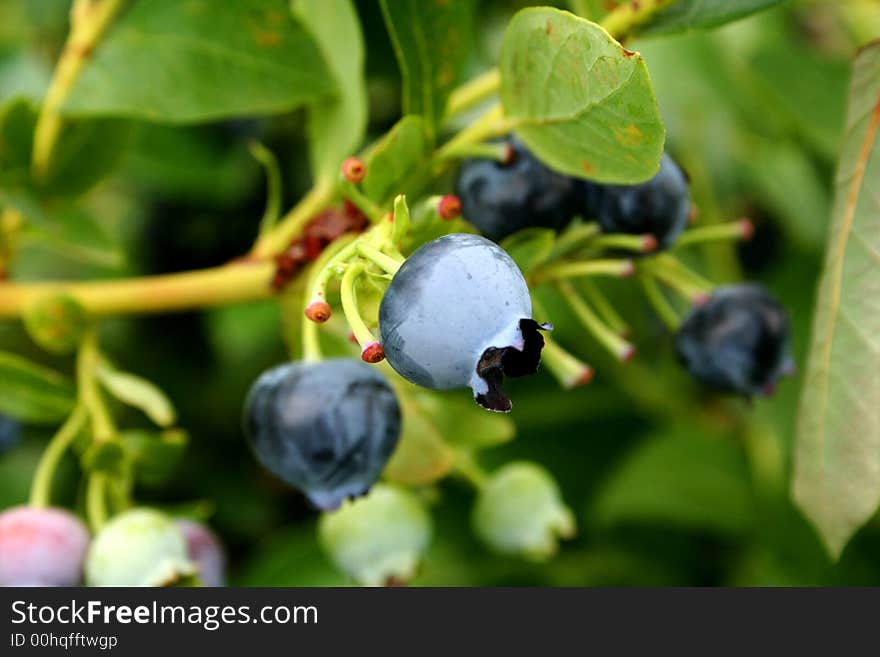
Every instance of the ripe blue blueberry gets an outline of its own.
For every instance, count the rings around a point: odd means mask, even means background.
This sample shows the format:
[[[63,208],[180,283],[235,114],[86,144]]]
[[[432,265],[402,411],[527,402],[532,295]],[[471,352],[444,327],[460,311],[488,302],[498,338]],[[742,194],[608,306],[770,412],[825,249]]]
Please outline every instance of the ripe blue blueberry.
[[[510,411],[511,403],[500,387],[504,376],[523,376],[537,371],[544,342],[538,328],[550,329],[531,320],[531,301],[528,288],[520,270],[506,252],[488,239],[472,234],[449,234],[424,245],[410,256],[395,275],[380,304],[379,327],[387,361],[404,378],[423,387],[441,390],[471,387],[478,403],[489,410],[503,412]]]
[[[511,162],[503,163],[489,159],[471,159],[464,162],[460,170],[456,186],[456,193],[462,203],[462,216],[495,242],[525,227],[542,227],[562,229],[576,213],[578,183],[573,179],[553,171],[540,162],[519,140],[512,138],[506,144],[510,146]]]
[[[400,409],[394,392],[383,376],[375,369],[360,361],[338,358],[316,363],[293,362],[268,370],[254,383],[247,397],[245,409],[246,430],[257,458],[264,467],[305,494],[320,510],[336,509],[346,498],[364,495],[377,479],[397,444],[400,432]]]
[[[699,382],[719,391],[736,393],[748,396],[771,394],[780,376],[790,372],[794,366],[790,353],[788,317],[780,304],[762,287],[752,284],[722,286],[715,290],[707,302],[693,309],[685,319],[675,338],[676,353],[684,366]]]
[[[654,178],[638,185],[602,185],[586,181],[581,183],[581,201],[583,214],[586,218],[598,220],[604,233],[650,234],[657,238],[660,248],[669,248],[687,226],[690,207],[687,178],[682,170],[669,155],[664,154],[659,171]]]
[[[196,566],[198,579],[201,585],[208,587],[220,587],[225,585],[226,555],[220,540],[212,530],[204,524],[192,520],[179,518],[175,522],[186,540],[188,557]]]
[[[0,415],[0,455],[11,451],[19,442],[21,438],[21,424],[16,420],[10,417],[4,415]]]
[[[0,586],[76,586],[82,582],[83,565],[89,542],[89,534],[85,526],[77,517],[62,509],[20,506],[11,508],[0,514]]]

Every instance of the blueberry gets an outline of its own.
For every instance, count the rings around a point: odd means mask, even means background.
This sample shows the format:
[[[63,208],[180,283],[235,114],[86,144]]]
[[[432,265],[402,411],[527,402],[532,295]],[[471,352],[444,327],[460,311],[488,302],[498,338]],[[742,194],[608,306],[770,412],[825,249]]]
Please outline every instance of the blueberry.
[[[501,387],[503,377],[532,374],[537,370],[544,341],[537,329],[546,328],[531,319],[531,301],[527,285],[519,269],[507,253],[488,239],[472,234],[449,234],[426,244],[411,255],[395,275],[381,302],[379,316],[379,328],[387,361],[404,378],[423,387],[440,390],[471,387],[478,403],[489,410],[505,412],[512,406]]]
[[[715,290],[707,302],[693,309],[685,319],[677,333],[675,340],[676,352],[683,365],[698,381],[718,391],[742,394],[748,397],[771,393],[779,377],[793,370],[794,365],[790,354],[788,317],[780,304],[762,287],[752,284],[722,286]]]
[[[257,458],[264,467],[305,494],[319,508],[325,510],[336,509],[346,498],[364,495],[377,479],[397,444],[400,432],[400,409],[394,392],[383,376],[375,369],[361,361],[339,358],[316,363],[295,362],[275,367],[262,374],[250,389],[245,406],[246,430]]]
[[[4,415],[0,415],[0,455],[4,454],[12,450],[19,442],[21,438],[21,424],[16,420],[10,417]]]
[[[204,586],[211,587],[218,587],[225,586],[225,578],[226,556],[222,545],[219,539],[211,529],[202,523],[186,519],[177,519],[176,522],[186,541],[188,557],[197,566],[199,582]]]
[[[75,586],[81,583],[84,560],[89,543],[89,534],[85,526],[77,517],[62,509],[19,506],[7,510],[0,514],[0,586]]]
[[[530,153],[520,141],[514,138],[506,142],[510,147],[512,157],[508,164],[489,159],[471,159],[464,162],[460,170],[455,191],[462,204],[462,216],[495,242],[525,227],[542,227],[560,229],[566,225],[577,212],[576,203],[578,184],[575,180],[551,170]]]
[[[669,248],[687,225],[690,207],[687,178],[682,170],[669,155],[664,154],[659,171],[653,179],[637,185],[602,185],[586,181],[581,182],[580,200],[582,212],[586,218],[598,220],[604,233],[651,234],[658,240],[660,248]]]

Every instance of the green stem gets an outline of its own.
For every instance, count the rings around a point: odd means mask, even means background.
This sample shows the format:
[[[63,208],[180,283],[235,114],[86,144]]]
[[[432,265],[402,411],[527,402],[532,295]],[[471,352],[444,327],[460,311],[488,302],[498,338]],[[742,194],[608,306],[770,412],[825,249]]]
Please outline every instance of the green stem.
[[[372,224],[376,224],[380,223],[386,214],[381,208],[362,192],[358,188],[355,184],[343,178],[339,181],[341,194],[365,214]]]
[[[454,470],[457,474],[467,481],[477,490],[482,490],[488,481],[489,476],[478,464],[471,453],[462,451],[457,451]]]
[[[565,299],[581,323],[587,331],[595,337],[600,344],[620,360],[625,361],[629,360],[635,354],[635,348],[601,321],[595,313],[581,298],[573,286],[568,281],[561,281],[556,284],[559,291]]]
[[[358,254],[365,258],[382,269],[384,271],[392,276],[397,273],[403,262],[395,259],[383,253],[377,249],[365,243],[358,243],[357,248]]]
[[[751,236],[753,229],[751,222],[745,219],[740,221],[711,225],[702,226],[685,231],[676,241],[675,248],[681,248],[686,246],[716,242],[724,240],[738,240],[747,239]]]
[[[110,440],[116,433],[116,429],[108,411],[98,385],[96,374],[101,359],[97,344],[96,328],[92,328],[87,331],[79,348],[77,363],[77,379],[80,398],[87,411],[92,423],[94,441],[100,442]]]
[[[510,132],[512,124],[504,118],[500,104],[495,104],[478,119],[447,142],[435,152],[434,158],[440,165],[467,155],[468,149],[475,145],[487,140]]]
[[[671,331],[676,331],[680,323],[680,317],[661,291],[654,276],[646,272],[642,272],[639,277],[643,289],[648,299],[652,306],[666,326]]]
[[[660,10],[672,4],[675,0],[641,0],[628,2],[622,4],[605,16],[601,23],[602,27],[620,41],[633,32],[636,28],[649,20]]]
[[[256,141],[250,141],[248,146],[252,156],[261,164],[265,171],[267,187],[267,202],[263,217],[260,222],[259,235],[263,236],[270,232],[276,225],[281,212],[282,190],[281,176],[277,160],[273,153],[261,143]]]
[[[308,222],[331,202],[336,192],[334,185],[319,182],[283,217],[279,220],[274,229],[267,233],[259,236],[249,255],[252,259],[263,260],[285,250],[292,240],[303,231]]]
[[[595,307],[605,323],[609,325],[614,331],[620,335],[626,335],[630,329],[626,322],[616,310],[610,300],[608,299],[595,282],[589,279],[583,279],[579,284],[580,289],[584,292],[591,304]]]
[[[391,216],[393,223],[390,236],[391,244],[395,249],[401,244],[408,233],[411,225],[411,218],[409,209],[404,195],[399,195],[394,199],[393,208],[393,213]]]
[[[45,179],[49,171],[52,155],[61,132],[63,122],[59,109],[69,94],[99,40],[124,4],[126,0],[75,0],[71,12],[71,29],[47,90],[38,116],[34,132],[31,167],[35,177],[39,180]]]
[[[455,89],[449,96],[446,113],[447,120],[456,116],[480,104],[497,93],[500,87],[500,73],[497,68],[493,68]]]
[[[364,263],[353,263],[348,266],[341,282],[341,300],[344,313],[358,343],[363,348],[375,341],[375,337],[366,325],[358,308],[356,290],[357,280],[364,271]]]
[[[31,300],[45,294],[62,293],[73,297],[93,316],[158,313],[262,299],[272,295],[270,283],[275,268],[274,263],[246,261],[208,269],[173,274],[122,279],[77,282],[51,281],[32,283],[0,283],[0,318],[22,316]]]
[[[88,479],[86,491],[86,513],[88,520],[93,532],[97,532],[105,525],[108,518],[106,494],[106,489],[108,481],[105,474],[98,472],[93,472]]]
[[[42,455],[35,472],[31,487],[30,502],[31,506],[41,508],[50,506],[52,481],[62,456],[85,425],[87,418],[86,408],[79,402],[71,414],[49,442]]]
[[[530,277],[535,285],[550,281],[593,276],[603,276],[625,277],[631,275],[634,271],[634,266],[632,260],[599,260],[554,264],[544,268],[536,270]]]
[[[665,256],[655,258],[645,265],[648,271],[691,302],[698,301],[705,298],[711,291],[713,287],[712,283],[704,279],[673,258]]]
[[[588,222],[569,229],[559,237],[547,260],[557,260],[573,252],[578,250],[586,244],[590,243],[600,232],[600,228],[598,224],[594,222]]]
[[[589,244],[590,248],[603,249],[616,249],[640,253],[647,253],[653,251],[657,248],[657,239],[652,235],[604,234],[596,237]]]
[[[567,390],[587,383],[592,380],[594,372],[593,368],[563,348],[553,339],[549,335],[544,335],[544,346],[541,356],[542,366],[549,370],[563,388]]]

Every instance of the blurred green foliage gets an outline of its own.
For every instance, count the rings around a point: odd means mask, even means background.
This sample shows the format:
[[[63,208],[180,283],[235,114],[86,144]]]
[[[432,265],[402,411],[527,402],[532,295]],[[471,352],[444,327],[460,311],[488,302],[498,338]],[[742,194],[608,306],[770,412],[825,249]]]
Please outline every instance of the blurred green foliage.
[[[793,427],[801,381],[785,381],[774,398],[753,403],[707,397],[673,363],[669,337],[628,282],[602,283],[639,338],[639,357],[625,366],[614,362],[563,317],[555,334],[598,370],[590,386],[563,393],[548,373],[512,384],[517,437],[485,452],[488,465],[529,458],[554,474],[566,501],[577,515],[578,535],[545,565],[490,554],[473,536],[469,523],[474,494],[462,481],[448,480],[433,494],[434,538],[416,585],[875,585],[880,583],[880,522],[872,521],[832,565],[815,534],[788,499]],[[755,239],[738,247],[708,247],[694,255],[695,264],[722,282],[747,276],[764,282],[791,310],[796,358],[803,363],[830,207],[831,181],[841,133],[850,56],[868,28],[847,14],[847,3],[794,2],[714,31],[640,39],[626,45],[642,53],[655,86],[670,149],[689,172],[702,223],[748,216],[757,224]],[[139,120],[78,122],[69,162],[61,156],[53,177],[58,197],[50,207],[58,222],[24,234],[12,273],[21,279],[85,278],[169,272],[221,264],[241,254],[255,238],[266,196],[259,165],[248,155],[247,140],[258,136],[280,159],[286,206],[307,189],[309,165],[302,109],[269,117],[247,116],[188,126],[155,125]],[[278,304],[262,302],[234,307],[105,322],[101,341],[120,366],[158,384],[172,399],[190,442],[174,472],[159,486],[145,479],[136,492],[139,502],[208,517],[231,551],[231,583],[242,585],[339,585],[347,582],[322,553],[315,530],[316,516],[301,496],[266,475],[249,453],[239,423],[245,390],[262,370],[287,358]],[[66,32],[68,3],[61,0],[5,0],[0,6],[0,103],[5,162],[28,153],[27,130]],[[400,116],[401,81],[377,2],[357,2],[365,37],[370,139],[381,136]],[[30,424],[21,447],[0,456],[0,508],[26,501],[29,480],[48,431]],[[500,32],[520,2],[482,2],[478,43],[467,69],[475,73],[496,62]],[[40,352],[17,322],[0,322],[0,347],[69,373],[70,361]],[[111,173],[73,210],[66,198],[103,176],[108,166]],[[71,475],[58,489],[59,499],[74,506],[80,494]],[[133,427],[149,427],[142,414],[120,407],[114,409]],[[11,205],[29,202],[7,183],[1,200]],[[601,13],[602,2],[571,3]],[[877,34],[880,15],[867,13]]]

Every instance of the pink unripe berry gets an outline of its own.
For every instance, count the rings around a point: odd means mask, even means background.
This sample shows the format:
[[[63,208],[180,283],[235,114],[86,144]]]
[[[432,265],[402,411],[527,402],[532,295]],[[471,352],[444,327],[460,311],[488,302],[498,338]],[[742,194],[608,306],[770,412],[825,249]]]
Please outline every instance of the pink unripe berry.
[[[75,586],[81,583],[83,564],[90,540],[88,531],[83,523],[73,514],[59,508],[35,508],[20,505],[0,513],[0,586]]]

